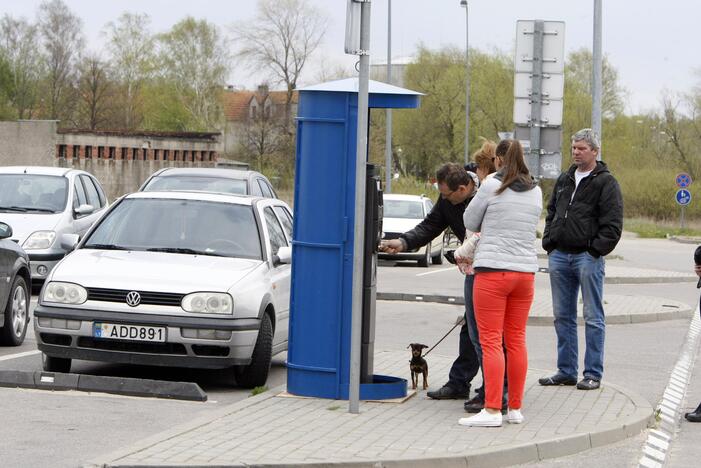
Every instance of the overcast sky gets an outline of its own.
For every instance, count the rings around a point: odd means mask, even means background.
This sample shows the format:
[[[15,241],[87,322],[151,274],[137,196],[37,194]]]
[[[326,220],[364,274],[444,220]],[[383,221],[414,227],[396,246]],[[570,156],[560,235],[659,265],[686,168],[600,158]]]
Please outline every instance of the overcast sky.
[[[701,83],[701,54],[698,49],[701,44],[701,0],[603,0],[603,49],[619,72],[620,82],[628,91],[627,112],[639,112],[658,106],[662,91],[684,92]],[[517,19],[534,19],[557,20],[566,22],[565,45],[566,53],[584,47],[591,48],[593,0],[469,0],[470,46],[486,51],[496,48],[512,54]],[[225,33],[233,22],[251,18],[255,13],[256,0],[63,0],[83,21],[89,49],[98,50],[103,46],[100,32],[106,23],[115,19],[124,11],[146,13],[152,18],[153,32],[163,32],[186,15],[205,19],[218,25]],[[439,48],[446,45],[465,47],[465,11],[458,0],[392,0],[392,56],[397,57],[411,55],[420,41],[430,48]],[[312,84],[318,79],[320,63],[351,67],[356,59],[343,53],[346,0],[308,0],[329,15],[328,28],[323,45],[304,77],[304,84]],[[387,43],[387,0],[372,0],[371,61],[385,60]],[[34,19],[40,0],[0,0],[0,13]],[[252,87],[264,78],[235,66],[231,78],[231,84]]]

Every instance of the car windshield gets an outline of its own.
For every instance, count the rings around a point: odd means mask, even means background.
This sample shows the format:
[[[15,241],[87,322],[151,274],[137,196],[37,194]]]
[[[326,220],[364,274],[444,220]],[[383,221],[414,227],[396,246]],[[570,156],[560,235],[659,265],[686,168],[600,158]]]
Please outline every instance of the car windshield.
[[[260,259],[262,258],[260,237],[252,207],[227,203],[196,200],[135,198],[123,200],[111,211],[105,217],[89,236],[82,248],[117,250],[133,250]]]
[[[17,212],[50,213],[62,212],[66,207],[68,187],[68,181],[65,177],[44,175],[26,174],[0,174],[0,212]]]
[[[153,177],[142,191],[200,191],[215,192],[237,194],[248,194],[247,185],[246,180],[216,177],[178,175],[178,176]]]
[[[423,210],[421,201],[401,200],[389,200],[385,199],[383,202],[383,216],[389,218],[420,219],[424,218]]]

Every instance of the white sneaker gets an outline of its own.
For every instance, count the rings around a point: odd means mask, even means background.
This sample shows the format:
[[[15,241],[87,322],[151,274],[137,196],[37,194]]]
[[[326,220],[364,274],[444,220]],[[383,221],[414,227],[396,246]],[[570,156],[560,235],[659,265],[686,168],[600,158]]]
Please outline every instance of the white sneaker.
[[[507,419],[508,423],[513,424],[519,424],[523,423],[524,419],[524,417],[520,410],[521,409],[509,409],[507,413]]]
[[[500,427],[502,424],[502,415],[499,411],[495,414],[492,414],[486,411],[486,409],[482,409],[479,413],[473,416],[464,418],[460,418],[458,422],[460,425],[474,427]]]

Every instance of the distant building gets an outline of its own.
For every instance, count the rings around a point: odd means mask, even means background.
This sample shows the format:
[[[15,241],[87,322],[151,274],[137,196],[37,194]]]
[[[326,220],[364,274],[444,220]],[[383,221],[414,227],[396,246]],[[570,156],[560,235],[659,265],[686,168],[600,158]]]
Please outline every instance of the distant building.
[[[404,87],[404,82],[407,64],[408,65],[415,62],[415,58],[411,56],[404,57],[400,57],[392,58],[391,63],[391,84],[400,87]],[[384,61],[371,62],[370,67],[370,79],[383,82],[387,82],[387,63],[385,59]]]
[[[287,91],[270,91],[268,85],[260,85],[256,91],[238,90],[227,90],[224,94],[224,111],[226,123],[223,138],[223,152],[227,155],[234,155],[239,152],[246,127],[257,121],[264,119],[271,121],[282,121],[285,116],[285,104],[287,97]],[[290,118],[294,118],[297,114],[298,92],[294,91],[291,105]]]

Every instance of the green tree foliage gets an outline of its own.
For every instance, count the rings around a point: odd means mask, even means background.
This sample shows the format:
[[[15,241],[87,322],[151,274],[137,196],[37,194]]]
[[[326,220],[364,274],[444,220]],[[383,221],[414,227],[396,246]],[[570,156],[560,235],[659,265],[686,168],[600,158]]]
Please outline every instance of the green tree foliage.
[[[204,130],[223,127],[222,96],[230,65],[229,53],[224,39],[216,26],[204,20],[199,20],[189,17],[177,23],[169,32],[158,36],[159,49],[159,63],[161,67],[163,79],[176,90],[179,103],[190,113],[194,127],[189,130]]]
[[[107,37],[107,49],[109,53],[109,60],[118,83],[121,107],[119,120],[116,125],[120,128],[131,129],[139,127],[143,120],[143,96],[141,92],[143,85],[155,73],[155,40],[150,30],[150,19],[148,15],[128,13],[124,12],[117,21],[108,23],[104,31]]]
[[[11,73],[9,64],[2,53],[0,53],[0,120],[10,119],[14,117],[14,110],[11,105],[10,98],[12,91],[12,84],[13,78]]]
[[[462,161],[464,157],[465,117],[465,61],[464,52],[456,48],[446,48],[435,52],[421,47],[415,62],[407,66],[405,77],[405,87],[427,94],[422,97],[420,109],[395,112],[396,145],[402,148],[404,171],[419,177],[431,177],[440,164],[451,161]],[[476,149],[482,138],[497,139],[497,132],[512,130],[513,96],[513,66],[509,57],[502,53],[487,54],[471,49],[470,54],[471,79],[470,98],[470,150]]]

